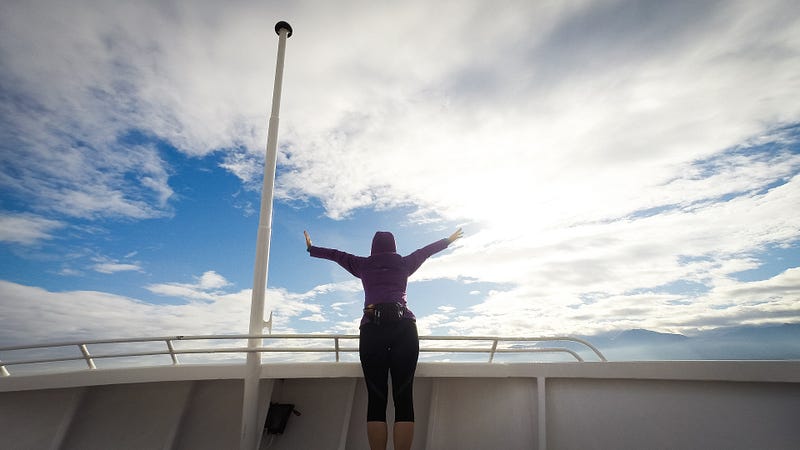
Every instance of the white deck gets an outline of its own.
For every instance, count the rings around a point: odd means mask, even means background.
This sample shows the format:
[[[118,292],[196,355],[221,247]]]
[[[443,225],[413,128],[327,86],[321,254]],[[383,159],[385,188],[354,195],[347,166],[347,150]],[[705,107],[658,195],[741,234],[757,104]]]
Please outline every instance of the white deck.
[[[711,361],[707,362],[616,362],[492,364],[482,363],[420,363],[415,384],[416,433],[414,449],[755,449],[795,449],[800,447],[797,413],[800,409],[800,361]],[[69,373],[1,377],[0,387],[0,449],[234,449],[239,448],[244,365],[178,366],[77,371]],[[269,449],[368,449],[364,427],[366,393],[358,363],[264,364],[261,374],[261,424],[270,401],[295,404],[302,416],[291,416],[285,434],[275,437]]]

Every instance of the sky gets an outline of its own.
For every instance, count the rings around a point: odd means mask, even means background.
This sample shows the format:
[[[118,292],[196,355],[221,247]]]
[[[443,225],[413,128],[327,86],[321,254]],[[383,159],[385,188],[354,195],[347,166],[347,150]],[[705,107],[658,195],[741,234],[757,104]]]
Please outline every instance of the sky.
[[[403,255],[463,228],[465,237],[427,261],[409,282],[408,300],[422,335],[590,335],[636,329],[691,335],[718,328],[800,323],[800,7],[793,1],[403,1],[30,1],[0,3],[0,346],[58,340],[140,336],[247,333],[263,168],[278,41],[273,24],[286,19],[294,29],[286,50],[266,311],[274,313],[273,333],[357,333],[363,298],[359,281],[331,262],[308,257],[302,231],[308,230],[315,244],[366,256],[375,230],[393,231]]]

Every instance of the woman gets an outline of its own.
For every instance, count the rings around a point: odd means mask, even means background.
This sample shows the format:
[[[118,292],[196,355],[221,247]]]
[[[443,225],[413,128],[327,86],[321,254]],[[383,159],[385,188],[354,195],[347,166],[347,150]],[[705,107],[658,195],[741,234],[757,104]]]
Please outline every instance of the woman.
[[[459,229],[449,237],[435,242],[404,257],[397,254],[394,236],[388,232],[375,232],[370,257],[359,257],[338,250],[313,246],[309,234],[304,231],[308,251],[312,257],[327,259],[336,262],[353,275],[361,279],[365,295],[364,312],[360,325],[359,353],[368,393],[367,426],[369,445],[372,450],[385,449],[388,438],[386,415],[388,391],[388,374],[392,375],[392,393],[395,407],[394,446],[395,450],[406,450],[411,448],[414,426],[413,393],[413,380],[419,352],[419,342],[414,314],[406,306],[406,289],[408,277],[416,271],[427,258],[446,248],[453,242],[463,236],[463,230]]]

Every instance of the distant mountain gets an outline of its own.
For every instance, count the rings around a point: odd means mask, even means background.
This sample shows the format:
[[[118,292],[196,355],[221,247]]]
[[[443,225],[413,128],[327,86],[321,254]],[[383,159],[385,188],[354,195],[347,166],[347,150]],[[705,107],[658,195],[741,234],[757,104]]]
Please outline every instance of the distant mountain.
[[[690,338],[680,334],[662,333],[643,329],[632,329],[621,332],[610,340],[613,342],[620,343],[633,343],[638,344],[651,343],[656,344],[682,342]]]
[[[705,359],[800,359],[800,324],[784,324],[780,325],[760,326],[746,326],[717,329],[706,332],[692,338],[693,345]]]
[[[727,339],[757,339],[761,340],[770,339],[772,340],[777,339],[781,340],[786,339],[800,339],[800,323],[791,324],[787,323],[788,324],[756,326],[746,326],[719,328],[705,332],[698,336],[706,339],[710,338]]]
[[[583,337],[600,349],[609,360],[623,361],[632,360],[707,360],[730,359],[800,359],[800,323],[764,326],[744,326],[720,328],[686,336],[680,334],[662,333],[644,329],[633,329],[619,332]]]

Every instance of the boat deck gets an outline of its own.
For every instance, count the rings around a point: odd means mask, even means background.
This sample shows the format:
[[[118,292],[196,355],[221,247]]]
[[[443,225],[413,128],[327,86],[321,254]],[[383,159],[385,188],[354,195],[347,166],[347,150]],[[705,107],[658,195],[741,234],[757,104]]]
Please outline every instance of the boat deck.
[[[796,414],[800,407],[800,362],[711,361],[707,362],[481,363],[420,363],[415,384],[416,430],[414,449],[640,449],[645,448],[796,449],[800,440]],[[0,438],[3,448],[24,449],[162,449],[235,449],[240,443],[244,366],[225,365],[174,366],[97,370],[0,378]],[[290,417],[285,433],[261,439],[261,448],[279,449],[368,449],[364,427],[366,393],[358,363],[264,364],[261,375],[260,423],[264,423],[269,402],[291,403],[303,415]]]

